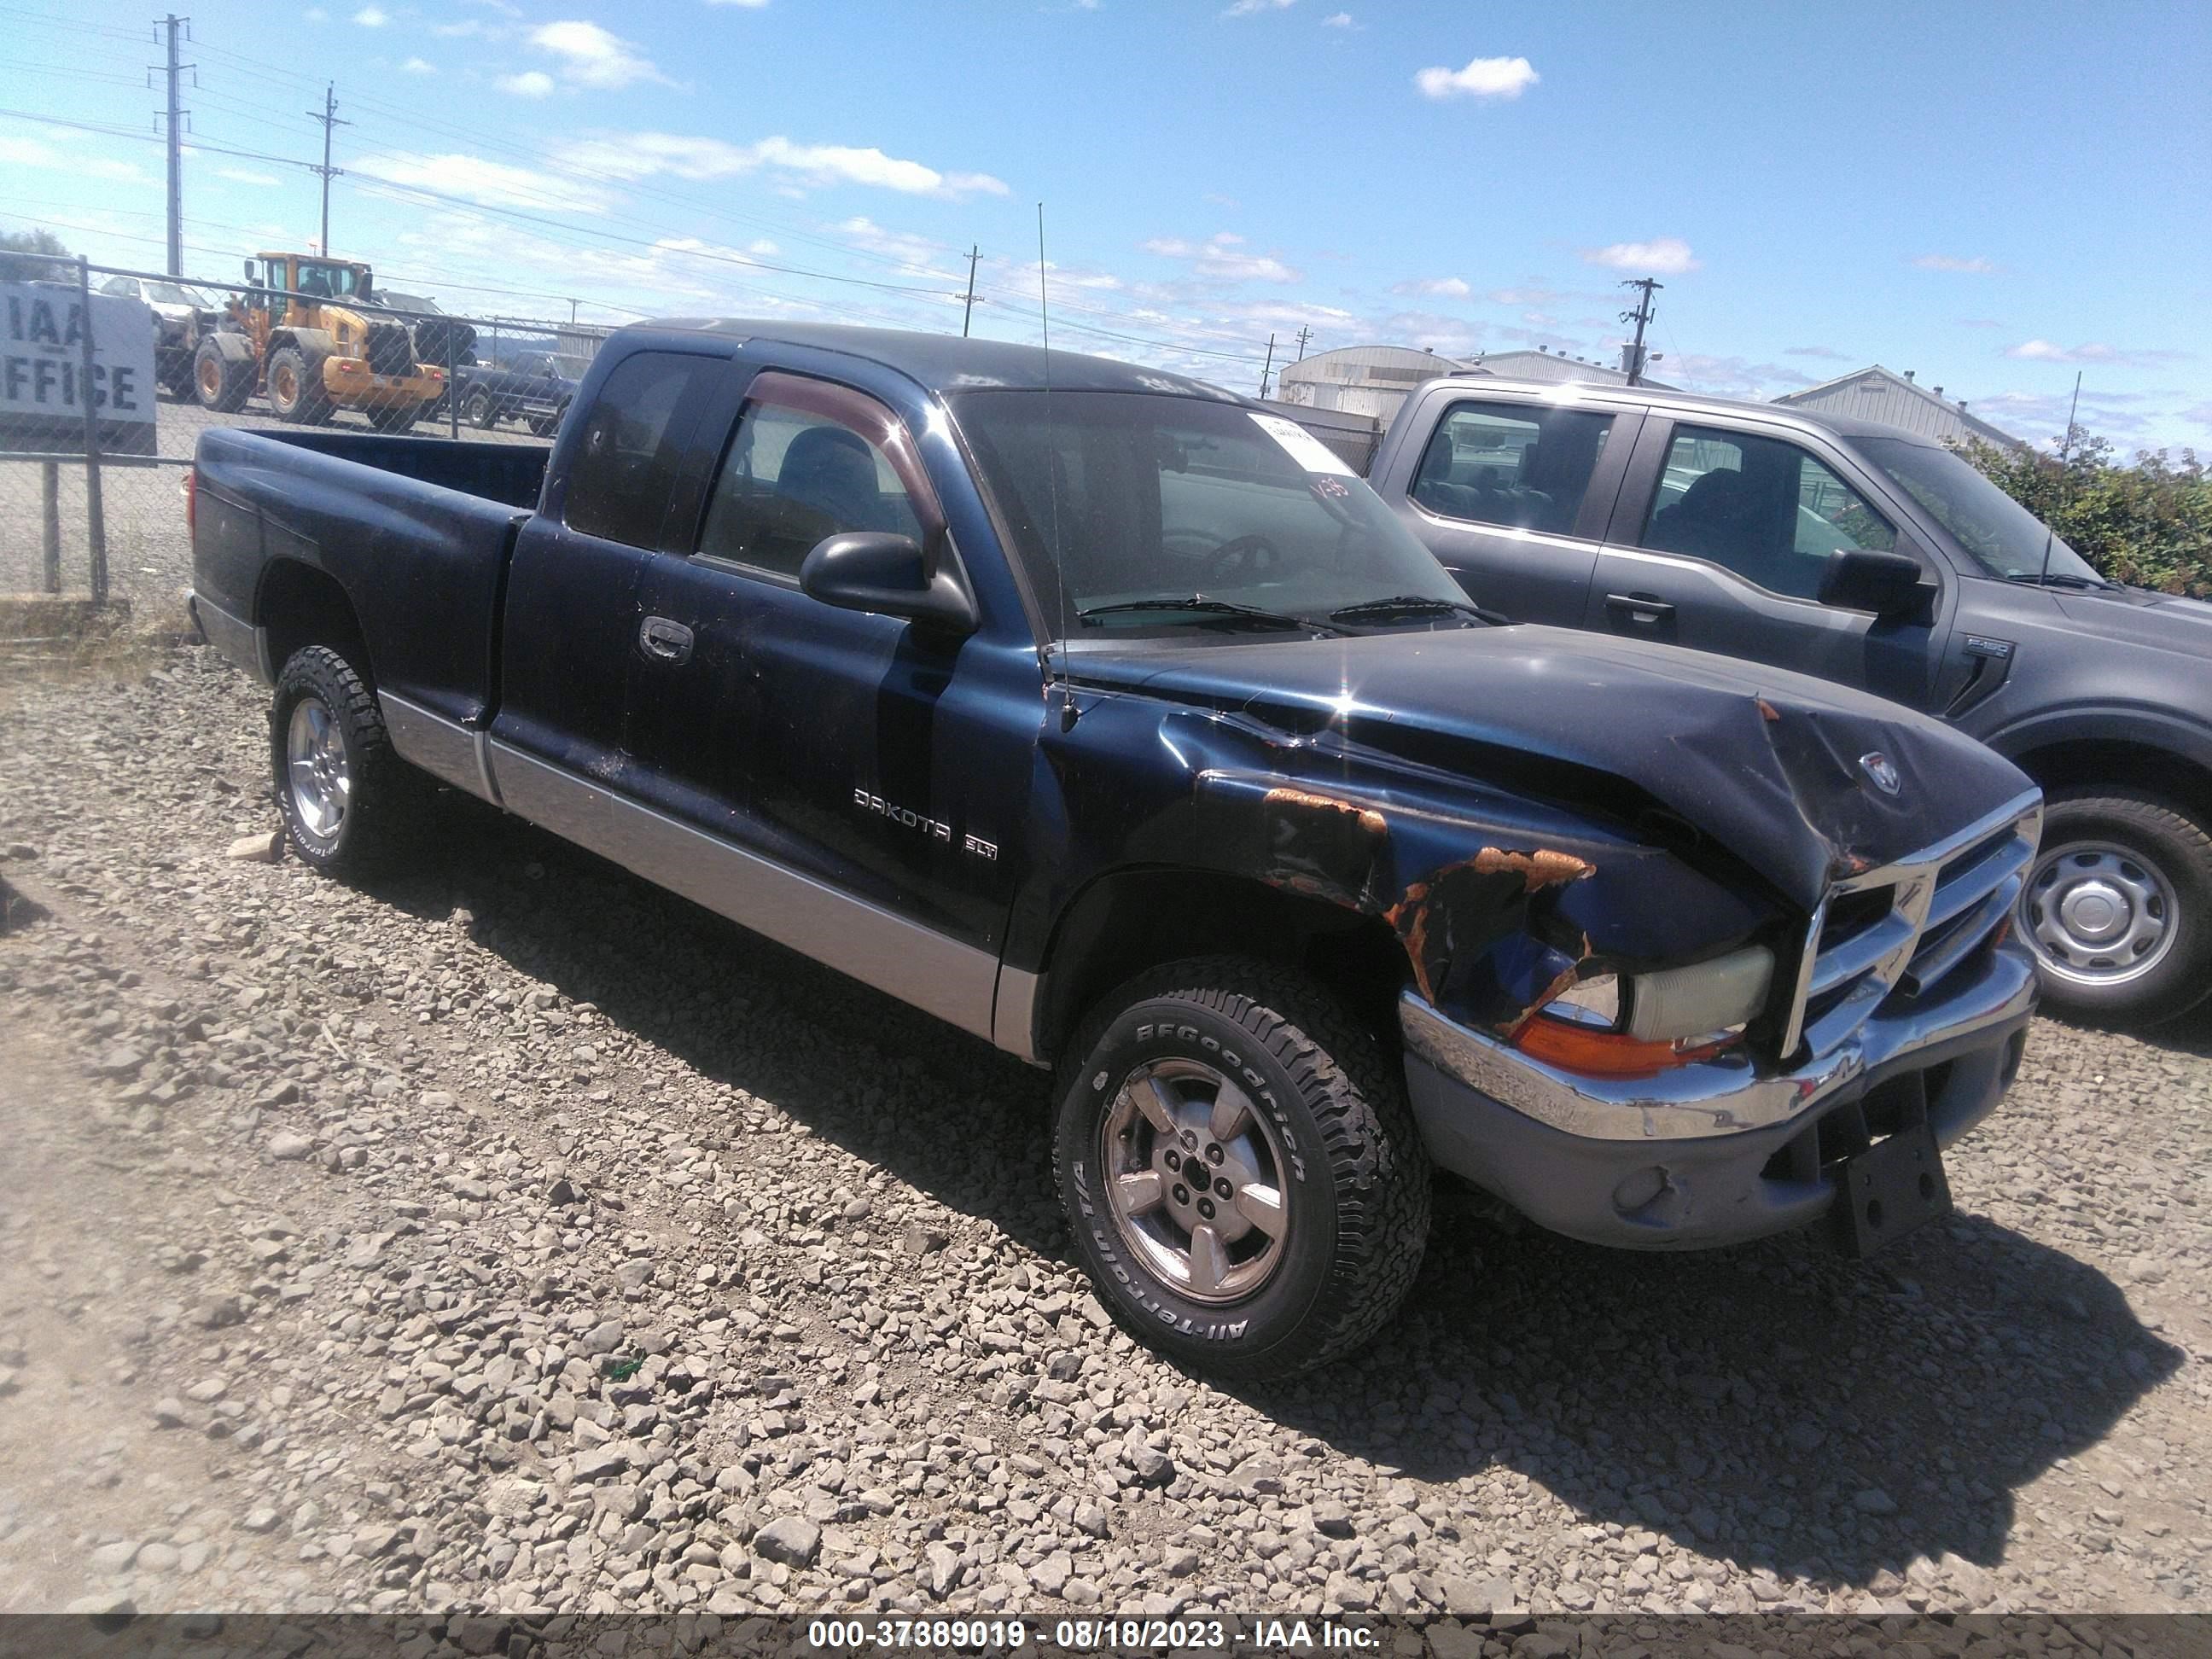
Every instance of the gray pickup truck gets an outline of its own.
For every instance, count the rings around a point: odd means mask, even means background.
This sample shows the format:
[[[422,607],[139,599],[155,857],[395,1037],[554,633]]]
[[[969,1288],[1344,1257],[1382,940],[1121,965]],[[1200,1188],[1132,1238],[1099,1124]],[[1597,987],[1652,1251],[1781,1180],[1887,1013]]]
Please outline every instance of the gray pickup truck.
[[[1815,674],[1940,716],[2014,762],[2045,789],[2049,806],[2041,851],[2022,891],[2017,924],[2037,957],[2047,1004],[2079,1017],[2142,1024],[2182,1013],[2212,991],[2212,605],[2112,584],[1957,454],[1927,440],[1872,422],[1666,391],[1461,376],[1430,380],[1409,396],[1373,458],[1369,482],[1479,603],[1510,618],[1688,647]]]

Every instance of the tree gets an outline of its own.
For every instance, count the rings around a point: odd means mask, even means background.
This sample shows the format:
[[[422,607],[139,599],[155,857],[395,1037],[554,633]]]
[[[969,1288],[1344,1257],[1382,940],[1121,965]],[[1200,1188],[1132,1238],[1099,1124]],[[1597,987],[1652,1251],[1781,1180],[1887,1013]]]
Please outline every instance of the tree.
[[[2064,444],[2065,460],[2038,450],[2007,451],[1973,439],[1960,447],[1966,459],[2054,531],[2108,579],[2177,595],[2212,599],[2212,475],[2192,450],[2184,449],[2176,462],[2163,451],[2138,453],[2131,464],[2119,464],[2114,444],[2076,424]]]
[[[41,228],[30,231],[0,231],[0,280],[18,281],[58,280],[74,275],[74,256],[53,234]]]

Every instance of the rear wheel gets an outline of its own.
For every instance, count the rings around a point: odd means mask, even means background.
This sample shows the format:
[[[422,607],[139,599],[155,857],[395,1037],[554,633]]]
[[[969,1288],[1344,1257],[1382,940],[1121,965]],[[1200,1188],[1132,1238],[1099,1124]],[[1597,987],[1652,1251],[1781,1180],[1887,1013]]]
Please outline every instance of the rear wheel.
[[[2212,836],[2181,811],[2148,796],[2090,788],[2055,793],[2049,799],[2040,849],[2021,895],[2020,930],[2037,957],[2046,1006],[2074,1017],[2116,1024],[2145,1024],[2181,1014],[2212,991]]]
[[[1131,1334],[1177,1360],[1225,1378],[1271,1379],[1331,1361],[1362,1344],[1395,1313],[1418,1272],[1428,1231],[1431,1171],[1397,1073],[1374,1038],[1331,996],[1303,976],[1255,961],[1218,957],[1180,963],[1132,982],[1103,1000],[1072,1046],[1054,1136],[1058,1178],[1081,1259],[1103,1304]]]
[[[477,429],[488,429],[494,426],[497,418],[492,399],[488,391],[481,386],[470,391],[462,408],[462,418]]]
[[[201,406],[213,411],[231,414],[243,407],[253,387],[253,366],[249,359],[226,356],[211,337],[199,347],[194,359],[193,377],[195,392]]]
[[[375,697],[349,660],[329,646],[311,646],[294,653],[280,675],[271,710],[270,750],[273,774],[289,841],[301,860],[325,873],[351,874],[385,865],[415,844],[431,789],[427,781],[393,752]]]

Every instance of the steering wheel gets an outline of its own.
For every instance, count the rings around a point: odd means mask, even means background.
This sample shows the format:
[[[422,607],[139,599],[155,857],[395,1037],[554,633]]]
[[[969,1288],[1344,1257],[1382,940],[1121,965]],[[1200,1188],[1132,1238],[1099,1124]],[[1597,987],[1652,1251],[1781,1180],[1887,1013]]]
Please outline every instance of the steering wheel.
[[[1206,556],[1205,579],[1210,583],[1245,576],[1265,577],[1285,560],[1281,551],[1263,534],[1246,534],[1222,543]]]

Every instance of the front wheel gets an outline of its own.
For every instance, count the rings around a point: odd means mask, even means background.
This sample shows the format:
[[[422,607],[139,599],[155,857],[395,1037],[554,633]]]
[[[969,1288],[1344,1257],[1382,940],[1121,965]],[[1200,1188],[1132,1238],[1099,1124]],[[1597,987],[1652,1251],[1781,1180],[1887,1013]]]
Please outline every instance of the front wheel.
[[[279,678],[271,711],[270,750],[272,770],[289,841],[302,861],[325,873],[350,875],[386,864],[414,844],[428,793],[427,782],[393,752],[377,701],[354,665],[335,648],[312,645],[292,653]]]
[[[2021,895],[2020,929],[2036,956],[2046,1007],[2073,1017],[2112,1024],[2148,1024],[2184,1012],[2212,991],[2212,834],[2185,814],[2148,796],[2091,788],[2054,793],[2049,799],[2040,848]]]
[[[497,418],[490,393],[480,387],[471,391],[463,404],[461,418],[477,429],[488,429],[494,426]]]
[[[1260,962],[1220,957],[1179,963],[1131,982],[1100,1004],[1072,1047],[1054,1134],[1057,1176],[1081,1259],[1105,1308],[1133,1334],[1174,1359],[1226,1379],[1278,1378],[1331,1361],[1362,1344],[1394,1316],[1417,1274],[1428,1233],[1431,1171],[1395,1067],[1372,1037],[1333,997],[1305,977]]]

